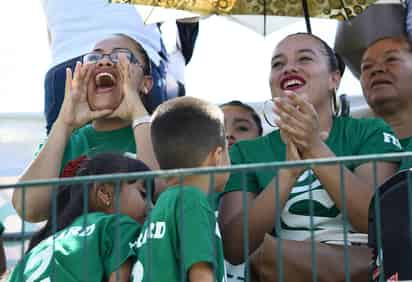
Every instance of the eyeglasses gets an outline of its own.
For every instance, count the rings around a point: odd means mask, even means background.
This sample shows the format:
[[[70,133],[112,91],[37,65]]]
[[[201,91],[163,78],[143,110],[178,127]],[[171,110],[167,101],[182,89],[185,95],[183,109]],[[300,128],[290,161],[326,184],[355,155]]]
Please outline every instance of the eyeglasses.
[[[130,50],[126,49],[115,49],[109,54],[107,54],[99,52],[94,52],[88,53],[83,56],[83,62],[84,64],[89,63],[96,63],[101,60],[106,56],[108,56],[111,62],[115,64],[119,63],[120,59],[119,57],[122,53],[132,64],[136,64],[144,68],[143,64],[136,58]]]

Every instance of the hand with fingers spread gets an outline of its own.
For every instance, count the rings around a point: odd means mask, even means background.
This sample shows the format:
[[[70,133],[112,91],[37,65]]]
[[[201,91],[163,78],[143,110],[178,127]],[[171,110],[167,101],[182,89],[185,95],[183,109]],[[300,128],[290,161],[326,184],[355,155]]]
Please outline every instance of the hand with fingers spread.
[[[92,111],[88,103],[87,94],[87,87],[95,67],[95,64],[82,64],[81,62],[77,62],[73,75],[70,68],[66,68],[66,74],[65,95],[62,107],[58,119],[73,130],[81,127],[92,120],[109,115],[113,111],[109,110],[100,110]]]
[[[139,77],[143,77],[138,73],[143,71],[142,65],[136,64],[132,64],[127,58],[124,54],[119,54],[119,62],[116,66],[120,75],[120,80],[123,98],[121,103],[117,109],[112,113],[111,117],[117,117],[123,120],[132,121],[137,118],[148,114],[141,100],[140,95],[140,90],[144,82],[143,80],[139,80]],[[147,89],[143,89],[143,90],[147,92]]]
[[[274,112],[280,117],[276,122],[281,131],[288,135],[288,136],[297,147],[302,157],[308,155],[311,150],[315,150],[323,145],[325,134],[321,132],[318,115],[313,106],[303,98],[290,91],[285,91],[285,97],[275,99],[275,106]]]

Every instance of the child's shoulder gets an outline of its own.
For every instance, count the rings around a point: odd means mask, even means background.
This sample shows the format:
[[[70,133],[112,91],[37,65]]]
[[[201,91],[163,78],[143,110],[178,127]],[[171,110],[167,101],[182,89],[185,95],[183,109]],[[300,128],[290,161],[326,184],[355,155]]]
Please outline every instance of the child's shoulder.
[[[92,225],[97,227],[101,226],[105,226],[113,224],[138,224],[135,220],[128,216],[123,214],[111,214],[100,212],[94,212],[90,213],[84,214],[76,218],[71,225],[72,226],[92,226]]]
[[[192,205],[199,205],[199,204],[207,206],[209,205],[207,195],[199,188],[195,186],[182,186],[171,186],[166,189],[160,196],[156,204],[156,206],[159,204],[163,204],[167,202],[172,203],[179,203],[181,200],[185,206]]]
[[[174,197],[183,195],[185,196],[202,197],[206,198],[206,196],[204,192],[198,187],[191,185],[174,185],[166,188],[164,192],[161,194],[171,195]]]

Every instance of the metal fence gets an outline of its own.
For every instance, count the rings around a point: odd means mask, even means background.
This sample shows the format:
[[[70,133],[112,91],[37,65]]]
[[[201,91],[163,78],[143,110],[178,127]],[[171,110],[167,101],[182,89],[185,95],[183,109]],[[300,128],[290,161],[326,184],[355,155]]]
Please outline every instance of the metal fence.
[[[412,158],[412,153],[397,153],[395,154],[372,155],[345,157],[289,162],[278,162],[242,165],[227,167],[184,169],[169,170],[110,175],[106,175],[44,180],[21,182],[16,188],[16,183],[0,185],[0,190],[13,188],[20,189],[35,188],[39,186],[49,185],[55,187],[54,192],[58,186],[82,183],[83,187],[87,187],[88,183],[109,181],[114,182],[119,188],[121,181],[143,179],[151,181],[157,178],[179,177],[181,184],[185,176],[207,174],[210,178],[210,192],[214,193],[215,176],[222,173],[240,173],[245,176],[248,172],[269,171],[274,172],[276,193],[275,200],[279,204],[279,193],[277,177],[277,172],[282,169],[301,167],[312,169],[317,166],[340,166],[340,186],[343,206],[340,211],[342,215],[344,260],[345,281],[351,281],[350,272],[350,265],[348,249],[350,245],[348,238],[348,215],[346,203],[347,198],[343,173],[346,164],[370,161],[373,165],[373,184],[375,193],[373,209],[376,216],[375,224],[377,250],[382,250],[382,239],[381,216],[379,196],[379,190],[377,170],[378,162],[383,161],[397,161],[407,158]],[[249,261],[250,257],[248,240],[249,234],[247,215],[250,207],[246,194],[246,185],[243,185],[243,232],[243,244],[245,268],[244,275],[244,281],[252,281]],[[32,237],[32,233],[26,232],[24,223],[20,233],[3,234],[3,240],[21,243],[21,256],[24,256],[27,246],[24,242]],[[311,236],[311,256],[312,270],[311,281],[319,281],[318,270],[323,265],[318,265],[316,254],[316,242],[314,232],[314,228],[310,228]],[[277,281],[287,281],[287,273],[284,272],[282,264],[282,237],[275,237],[280,247],[276,251],[278,260],[277,269]],[[408,176],[408,202],[412,202],[412,178]],[[56,193],[52,193],[52,210],[57,213]],[[277,212],[277,218],[274,224],[277,230],[281,230],[280,212]],[[384,281],[384,265],[380,263],[378,269],[380,276],[380,281]],[[161,271],[162,266],[154,264],[149,267],[151,271]],[[409,210],[403,211],[410,216],[408,220],[412,220],[412,209],[409,204]],[[24,192],[22,210],[24,215],[26,209],[24,203]],[[310,201],[310,210],[313,215],[313,201]],[[313,216],[310,215],[310,225],[314,224]],[[52,217],[52,225],[56,226],[55,217]],[[313,196],[309,187],[309,201]],[[119,204],[117,200],[116,209],[119,212]],[[182,275],[182,281],[186,281],[186,276]],[[121,234],[117,232],[116,236],[120,239]],[[85,209],[89,203],[85,201],[84,205]],[[410,240],[412,237],[412,230],[410,230]],[[408,224],[412,229],[412,221]],[[337,277],[336,281],[343,278]],[[154,188],[150,185],[149,190]]]

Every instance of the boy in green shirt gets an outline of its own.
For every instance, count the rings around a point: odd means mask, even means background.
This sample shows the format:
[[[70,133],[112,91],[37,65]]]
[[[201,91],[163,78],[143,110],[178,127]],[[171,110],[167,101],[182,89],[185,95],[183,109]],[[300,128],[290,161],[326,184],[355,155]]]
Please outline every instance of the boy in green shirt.
[[[155,207],[144,224],[141,233],[135,242],[131,244],[138,257],[132,272],[134,282],[153,281],[226,281],[222,243],[220,233],[213,210],[208,201],[209,190],[222,191],[228,177],[227,173],[215,174],[213,183],[209,174],[194,174],[180,179],[176,177],[170,179],[168,188],[160,195]],[[196,167],[225,166],[229,164],[229,159],[225,135],[222,111],[216,106],[202,100],[191,97],[184,97],[171,100],[159,106],[152,119],[151,133],[154,150],[161,169],[171,169]]]

